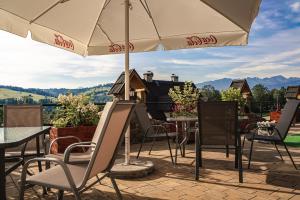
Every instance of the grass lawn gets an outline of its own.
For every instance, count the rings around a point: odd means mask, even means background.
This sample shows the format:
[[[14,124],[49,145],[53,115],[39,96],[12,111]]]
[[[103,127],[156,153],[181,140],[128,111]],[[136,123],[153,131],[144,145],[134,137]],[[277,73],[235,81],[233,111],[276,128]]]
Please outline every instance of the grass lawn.
[[[33,99],[33,100],[37,101],[41,99],[44,99],[45,97],[45,96],[29,93],[25,92],[21,92],[8,89],[4,88],[0,88],[0,99],[17,98],[22,98],[23,96],[27,96],[31,95]]]
[[[300,147],[300,133],[296,134],[288,135],[285,140],[286,145],[296,147]]]

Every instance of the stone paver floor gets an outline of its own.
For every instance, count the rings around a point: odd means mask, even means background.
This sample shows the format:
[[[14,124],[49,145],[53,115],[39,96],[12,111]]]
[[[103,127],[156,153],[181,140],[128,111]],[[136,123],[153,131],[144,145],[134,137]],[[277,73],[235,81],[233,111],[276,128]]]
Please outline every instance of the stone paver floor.
[[[219,150],[206,150],[203,154],[203,163],[204,167],[200,170],[201,178],[198,182],[194,180],[194,144],[187,145],[186,158],[178,157],[178,166],[174,168],[171,162],[165,141],[161,141],[156,144],[152,153],[149,157],[148,153],[149,143],[145,146],[144,150],[141,154],[141,159],[153,161],[156,169],[154,173],[146,177],[137,179],[127,180],[116,180],[124,199],[154,200],[175,199],[185,200],[202,199],[262,199],[285,199],[300,200],[300,170],[295,170],[292,166],[283,147],[279,147],[284,157],[285,162],[282,163],[273,145],[268,144],[255,143],[255,150],[253,156],[252,170],[244,169],[244,181],[241,185],[238,181],[238,173],[234,168],[234,152],[231,152],[230,157],[226,159],[225,151]],[[101,185],[99,184],[87,191],[82,195],[82,199],[90,200],[103,199],[116,199],[116,195],[108,179],[104,179]],[[21,170],[17,170],[7,177],[7,189],[8,199],[18,199],[18,194],[17,183]],[[53,189],[47,196],[41,196],[41,187],[33,187],[35,188],[26,190],[25,199],[56,199],[55,192]],[[300,148],[290,148],[290,150],[300,169]],[[249,143],[248,141],[245,146],[243,160],[244,168],[246,168]],[[136,155],[138,145],[132,145],[133,155]],[[64,199],[75,199],[71,194],[66,194]],[[32,166],[31,170],[36,171],[36,166]]]

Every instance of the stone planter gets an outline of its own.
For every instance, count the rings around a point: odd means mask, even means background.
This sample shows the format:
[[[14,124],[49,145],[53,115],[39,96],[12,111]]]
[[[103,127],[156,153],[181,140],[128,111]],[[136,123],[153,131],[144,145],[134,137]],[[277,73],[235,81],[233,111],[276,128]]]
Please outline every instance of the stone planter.
[[[94,133],[96,129],[96,126],[81,126],[77,127],[73,127],[59,128],[52,127],[50,131],[50,142],[59,137],[71,136],[75,136],[79,138],[83,141],[91,141],[93,137]],[[52,145],[51,149],[51,153],[64,153],[65,149],[71,144],[77,142],[77,140],[73,139],[62,139]],[[75,152],[80,152],[80,149],[76,149]]]

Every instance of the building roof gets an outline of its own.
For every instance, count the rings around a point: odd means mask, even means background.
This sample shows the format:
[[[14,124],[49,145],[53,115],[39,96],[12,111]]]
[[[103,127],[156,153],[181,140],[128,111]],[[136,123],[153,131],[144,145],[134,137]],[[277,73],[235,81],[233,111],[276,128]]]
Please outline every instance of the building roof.
[[[123,93],[125,85],[125,72],[122,72],[112,87],[108,93],[108,95],[118,95],[122,93]],[[142,84],[143,82],[142,80],[136,71],[135,69],[130,69],[129,74],[130,72],[130,78],[132,78],[134,76],[138,78],[138,80],[139,78]]]
[[[297,95],[300,95],[300,86],[288,86],[287,89],[285,96],[285,98],[291,98],[295,99],[299,96]]]
[[[143,80],[143,81],[146,86],[148,90],[147,101],[154,102],[170,102],[171,99],[170,98],[168,94],[170,89],[170,88],[174,88],[174,86],[184,87],[184,82],[177,82],[161,80],[153,80],[152,82],[148,82],[145,80]]]
[[[230,86],[231,87],[236,89],[240,89],[241,91],[241,93],[249,93],[251,97],[252,95],[252,93],[250,88],[248,84],[246,79],[234,79],[236,80],[232,80],[232,82]]]

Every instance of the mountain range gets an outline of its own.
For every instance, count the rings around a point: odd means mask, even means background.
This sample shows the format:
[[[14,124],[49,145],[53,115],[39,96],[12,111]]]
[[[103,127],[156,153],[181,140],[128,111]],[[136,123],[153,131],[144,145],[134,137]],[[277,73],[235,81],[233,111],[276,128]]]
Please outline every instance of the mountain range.
[[[285,88],[288,86],[300,85],[300,78],[298,77],[293,77],[287,78],[283,76],[279,75],[280,76],[276,76],[265,78],[251,77],[247,77],[246,79],[250,87],[251,88],[257,84],[261,84],[265,86],[269,89],[272,90],[270,89],[285,87]],[[227,89],[230,85],[233,79],[228,78],[225,78],[221,79],[210,81],[199,83],[195,85],[200,88],[204,86],[205,85],[210,85],[214,86],[217,90],[222,90]]]
[[[79,94],[88,94],[93,95],[95,101],[100,102],[105,101],[111,97],[107,97],[107,93],[114,83],[108,83],[106,84],[101,84],[96,86],[73,89],[63,88],[52,88],[48,89],[32,88],[26,88],[11,86],[0,85],[0,99],[15,98],[22,96],[31,96],[36,99],[49,98],[56,98],[59,94],[63,94],[72,93],[76,95]],[[300,85],[300,78],[294,77],[287,78],[283,76],[276,76],[272,77],[266,78],[251,77],[247,77],[246,79],[251,89],[255,84],[261,84],[265,86],[269,89],[279,88],[294,85]],[[228,88],[233,79],[226,78],[221,79],[199,83],[195,84],[199,89],[205,85],[210,85],[214,86],[218,90],[223,90]]]

